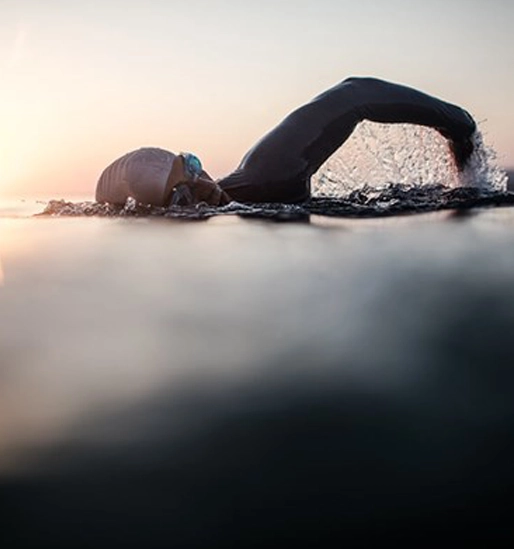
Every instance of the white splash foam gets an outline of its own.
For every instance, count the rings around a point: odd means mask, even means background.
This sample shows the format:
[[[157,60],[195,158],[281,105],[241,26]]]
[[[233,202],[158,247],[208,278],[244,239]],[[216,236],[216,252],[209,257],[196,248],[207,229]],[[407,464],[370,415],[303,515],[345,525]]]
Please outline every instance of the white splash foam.
[[[497,163],[497,153],[493,148],[485,143],[482,133],[478,132],[473,137],[474,151],[469,160],[463,172],[459,175],[459,179],[461,186],[472,187],[477,187],[485,191],[502,192],[506,192],[507,188],[508,176],[505,170],[499,167]]]
[[[314,196],[324,196],[336,198],[346,196],[352,191],[366,186],[380,188],[390,184],[397,184],[409,186],[442,185],[451,188],[466,186],[476,187],[488,192],[505,192],[507,183],[507,175],[496,163],[496,152],[485,144],[481,133],[477,132],[474,138],[475,151],[469,160],[467,168],[462,173],[458,172],[446,139],[434,129],[406,124],[381,124],[365,121],[360,123],[346,143],[322,165],[320,169],[312,178],[312,190]]]

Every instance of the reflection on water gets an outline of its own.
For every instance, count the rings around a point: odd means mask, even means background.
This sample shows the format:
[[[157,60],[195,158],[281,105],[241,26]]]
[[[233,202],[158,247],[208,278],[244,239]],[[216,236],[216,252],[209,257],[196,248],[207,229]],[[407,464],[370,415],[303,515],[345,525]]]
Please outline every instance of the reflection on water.
[[[0,250],[9,281],[0,292],[0,490],[4,521],[0,534],[1,547],[99,547],[174,547],[268,547],[287,539],[299,547],[326,546],[373,547],[385,536],[399,547],[433,546],[442,538],[456,546],[480,539],[488,548],[512,535],[514,377],[511,335],[514,328],[514,210],[505,207],[458,218],[445,214],[363,220],[333,219],[330,225],[282,224],[218,217],[199,224],[143,218],[40,218],[11,220],[0,225]]]

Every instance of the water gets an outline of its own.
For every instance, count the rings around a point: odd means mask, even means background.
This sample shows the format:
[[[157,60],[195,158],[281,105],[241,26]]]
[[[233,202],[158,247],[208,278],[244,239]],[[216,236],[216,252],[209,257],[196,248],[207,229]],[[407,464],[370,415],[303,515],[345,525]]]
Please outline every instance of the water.
[[[269,547],[288,542],[298,547],[329,546],[375,547],[385,539],[399,547],[435,547],[443,540],[450,545],[512,546],[514,379],[512,340],[514,325],[514,208],[476,206],[507,204],[511,197],[502,190],[443,185],[429,177],[420,187],[407,182],[367,184],[332,198],[316,197],[306,206],[232,205],[225,211],[200,207],[183,215],[203,222],[182,222],[179,210],[160,210],[130,203],[119,209],[82,202],[54,202],[46,215],[32,217],[46,205],[28,201],[1,206],[0,227],[0,477],[1,547]]]
[[[199,223],[143,218],[0,218],[0,261],[3,271],[0,299],[0,500],[3,521],[0,537],[1,547],[130,547],[143,546],[232,547],[272,547],[277,539],[290,539],[299,547],[312,547],[313,540],[351,547],[374,547],[385,536],[401,547],[429,547],[442,537],[455,545],[478,540],[493,548],[512,533],[514,382],[511,335],[514,329],[514,209],[494,207],[460,218],[449,212],[376,219],[336,219],[312,216],[311,223],[273,223],[224,215]]]
[[[12,219],[21,218],[25,218],[41,212],[45,208],[49,201],[50,200],[24,199],[0,199],[0,218],[8,218]]]

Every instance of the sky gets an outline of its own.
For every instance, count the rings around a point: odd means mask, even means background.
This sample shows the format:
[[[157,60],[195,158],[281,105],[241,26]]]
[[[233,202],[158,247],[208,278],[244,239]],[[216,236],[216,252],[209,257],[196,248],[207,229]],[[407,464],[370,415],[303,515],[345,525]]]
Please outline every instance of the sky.
[[[293,0],[180,0],[0,0],[0,196],[34,197],[92,195],[101,170],[120,155],[143,146],[157,146],[171,150],[196,152],[212,176],[219,177],[234,169],[248,148],[287,114],[327,88],[351,75],[375,76],[413,86],[468,109],[480,123],[488,143],[494,146],[504,167],[514,166],[514,103],[514,74],[512,70],[514,2],[503,0],[388,0]]]

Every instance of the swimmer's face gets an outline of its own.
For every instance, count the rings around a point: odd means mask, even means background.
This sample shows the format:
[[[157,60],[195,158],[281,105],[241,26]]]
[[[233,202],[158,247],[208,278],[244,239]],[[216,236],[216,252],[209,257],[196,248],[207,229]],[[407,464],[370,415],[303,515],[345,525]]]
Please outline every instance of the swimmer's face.
[[[173,164],[168,183],[165,203],[173,205],[193,205],[202,202],[215,206],[227,204],[231,200],[228,196],[212,179],[203,169],[199,159],[193,155],[186,154],[178,155]]]
[[[230,198],[214,181],[200,178],[194,182],[182,182],[177,184],[174,189],[170,204],[173,205],[182,205],[182,206],[198,204],[203,202],[213,206],[220,206],[230,203]]]

